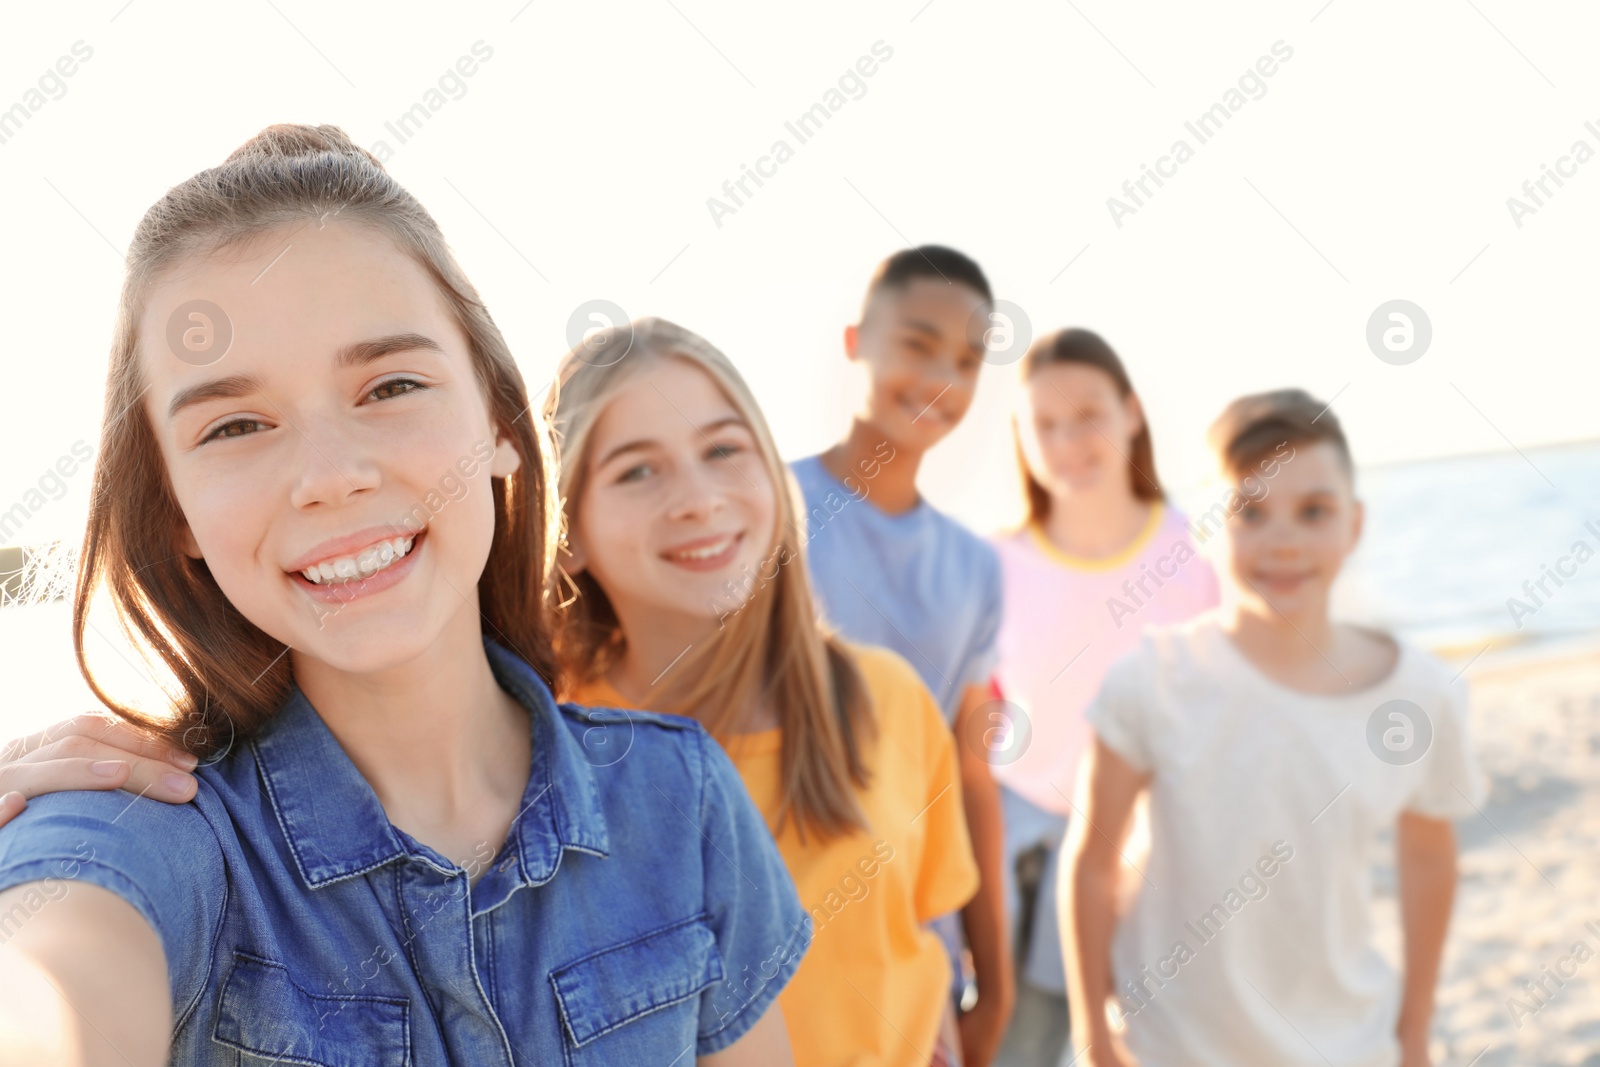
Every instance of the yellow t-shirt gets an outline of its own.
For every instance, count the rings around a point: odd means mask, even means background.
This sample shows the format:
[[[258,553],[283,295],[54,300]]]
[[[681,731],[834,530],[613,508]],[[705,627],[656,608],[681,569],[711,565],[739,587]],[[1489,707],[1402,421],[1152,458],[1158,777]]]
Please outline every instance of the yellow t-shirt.
[[[912,667],[895,653],[876,647],[851,645],[873,704],[880,734],[865,750],[872,781],[857,797],[872,830],[821,841],[813,829],[802,846],[792,814],[777,842],[803,904],[813,916],[814,938],[794,976],[779,997],[798,1067],[925,1067],[932,1055],[952,980],[943,942],[924,923],[961,907],[976,893],[979,878],[963,810],[955,741],[931,694]],[[775,828],[780,800],[780,730],[772,729],[720,738],[770,829]],[[602,681],[566,698],[588,705],[627,706],[614,688]]]

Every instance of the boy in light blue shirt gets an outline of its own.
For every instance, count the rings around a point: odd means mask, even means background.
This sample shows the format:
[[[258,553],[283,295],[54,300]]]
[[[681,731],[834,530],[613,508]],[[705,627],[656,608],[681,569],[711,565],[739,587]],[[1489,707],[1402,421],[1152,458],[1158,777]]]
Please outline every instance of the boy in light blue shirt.
[[[899,251],[881,263],[868,286],[860,321],[844,329],[847,358],[866,365],[872,383],[846,437],[827,451],[791,464],[807,505],[806,551],[811,578],[825,617],[848,639],[893,648],[917,668],[958,735],[964,807],[982,879],[979,892],[957,917],[948,915],[934,924],[951,948],[960,1001],[960,937],[964,927],[979,993],[977,1005],[959,1018],[964,1067],[988,1067],[1003,1037],[1015,993],[1000,873],[1002,832],[998,788],[992,778],[977,716],[988,697],[1001,610],[999,559],[987,543],[922,498],[915,480],[923,455],[955,427],[971,404],[984,354],[984,336],[994,298],[979,266],[960,252],[935,245]]]

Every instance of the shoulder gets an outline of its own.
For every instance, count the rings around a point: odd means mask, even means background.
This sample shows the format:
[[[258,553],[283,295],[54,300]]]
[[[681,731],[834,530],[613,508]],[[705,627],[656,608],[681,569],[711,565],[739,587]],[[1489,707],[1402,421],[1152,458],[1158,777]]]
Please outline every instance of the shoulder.
[[[1028,544],[1030,527],[1027,521],[1014,526],[997,529],[989,533],[984,539],[998,554]]]
[[[619,800],[631,804],[634,791],[642,789],[652,797],[651,787],[678,795],[686,790],[701,795],[719,779],[739,777],[722,747],[692,716],[605,706],[588,706],[565,703],[558,705],[562,722],[577,745],[580,758],[601,773],[594,777]]]
[[[196,800],[175,806],[124,792],[63,792],[36,797],[18,817],[0,830],[0,889],[40,882],[46,900],[68,894],[71,882],[100,886],[128,902],[157,934],[164,949],[175,1015],[187,1014],[201,994],[228,897],[229,882],[222,834],[230,824],[215,790],[202,772]]]
[[[1453,668],[1440,657],[1418,645],[1392,634],[1377,632],[1376,636],[1384,638],[1394,643],[1396,658],[1393,677],[1398,684],[1422,697],[1465,704],[1467,685],[1459,676],[1460,670]]]
[[[847,642],[845,646],[860,671],[881,729],[890,732],[902,732],[918,719],[931,718],[943,727],[944,721],[937,703],[923,678],[910,662],[895,651],[880,646]]]
[[[0,831],[0,870],[65,852],[79,854],[87,850],[103,856],[115,856],[131,869],[175,877],[194,869],[190,863],[173,863],[174,858],[221,857],[221,843],[204,808],[221,809],[215,793],[203,776],[195,802],[176,805],[160,802],[125,791],[70,791],[43,795],[33,799],[23,813]]]
[[[562,703],[558,707],[560,721],[580,747],[584,759],[594,766],[608,766],[635,752],[648,753],[645,765],[659,773],[674,754],[687,766],[698,762],[708,736],[700,722],[688,716],[615,707]]]
[[[559,705],[563,720],[572,732],[580,734],[591,726],[624,723],[640,724],[653,730],[663,731],[669,735],[686,731],[703,731],[701,724],[692,717],[668,713],[627,709],[611,706],[594,706],[567,702]]]
[[[876,645],[845,641],[844,647],[861,672],[868,687],[875,695],[879,691],[889,692],[901,688],[922,684],[920,676],[905,658],[891,649]]]
[[[820,455],[813,455],[791,461],[788,465],[790,472],[808,500],[825,490],[833,481],[832,477],[822,464]]]
[[[1159,504],[1161,511],[1161,516],[1158,528],[1163,535],[1180,533],[1188,537],[1191,532],[1190,522],[1188,514],[1169,501],[1163,500]]]
[[[930,522],[938,532],[940,539],[953,548],[977,558],[997,559],[996,547],[990,539],[980,535],[960,521],[947,513],[929,505]]]
[[[1161,556],[1181,554],[1185,563],[1192,556],[1199,556],[1200,542],[1196,539],[1193,526],[1188,515],[1168,501],[1163,501],[1156,505],[1160,510],[1153,534],[1146,546],[1146,552]]]
[[[1219,660],[1218,642],[1226,640],[1215,612],[1206,612],[1185,621],[1147,626],[1136,645],[1112,665],[1112,671],[1118,672],[1125,681],[1164,682],[1222,676],[1227,669]]]
[[[953,558],[961,573],[969,575],[974,584],[984,588],[998,588],[1000,568],[1000,555],[996,545],[991,539],[981,536],[953,517],[928,504],[928,527],[939,550]]]

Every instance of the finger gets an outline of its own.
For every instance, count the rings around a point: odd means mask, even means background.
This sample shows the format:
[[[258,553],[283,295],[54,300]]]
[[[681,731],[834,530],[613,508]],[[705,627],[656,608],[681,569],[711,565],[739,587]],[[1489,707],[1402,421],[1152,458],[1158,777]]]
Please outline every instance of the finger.
[[[0,765],[0,789],[6,784],[8,766],[76,759],[123,761],[133,765],[135,777],[143,784],[153,780],[155,775],[165,771],[188,771],[190,766],[171,763],[165,759],[136,755],[112,741],[100,741],[82,733],[74,733],[49,743],[8,765]],[[155,771],[146,769],[154,763]]]
[[[86,713],[53,724],[36,733],[9,743],[6,747],[4,759],[8,761],[58,745],[70,737],[86,737],[122,750],[130,756],[162,760],[187,769],[196,763],[196,758],[167,741],[122,721],[102,714]]]
[[[10,764],[0,765],[0,790],[19,789],[29,797],[67,789],[123,788],[169,802],[186,802],[194,796],[197,786],[187,768],[156,759],[133,757],[126,750],[75,733],[52,743]],[[82,785],[84,767],[96,773],[91,784]],[[63,768],[76,768],[77,777],[69,779],[61,776]],[[98,779],[110,779],[110,786]]]
[[[26,808],[26,799],[21,792],[12,791],[0,796],[0,827],[2,827]]]
[[[4,778],[0,788],[18,791],[29,798],[66,790],[105,790],[122,788],[143,796],[169,803],[184,803],[194,796],[197,786],[195,777],[157,761],[108,760],[93,758],[68,758],[52,760],[19,762],[0,770]]]

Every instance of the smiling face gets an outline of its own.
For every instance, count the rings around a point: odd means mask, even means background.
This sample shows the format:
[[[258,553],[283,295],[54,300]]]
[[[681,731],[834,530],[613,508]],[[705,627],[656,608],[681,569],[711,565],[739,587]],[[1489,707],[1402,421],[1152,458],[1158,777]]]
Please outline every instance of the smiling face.
[[[603,589],[626,630],[645,626],[670,628],[672,632],[696,633],[743,604],[776,540],[777,490],[750,426],[708,373],[685,359],[668,356],[626,378],[595,420],[585,447],[583,483],[575,502],[570,571],[587,571]]]
[[[511,444],[497,440],[464,337],[428,274],[382,234],[341,220],[280,227],[243,246],[182,263],[150,288],[140,320],[140,367],[148,387],[143,401],[185,524],[175,549],[203,560],[222,591],[246,619],[278,641],[345,672],[373,672],[414,660],[450,625],[478,627],[476,587],[492,543],[495,514],[489,478],[514,472],[520,460]],[[215,363],[199,367],[167,348],[167,321],[181,304],[200,297],[222,307],[233,328],[232,347]]]
[[[1042,365],[1027,377],[1022,408],[1018,415],[1019,440],[1030,474],[1053,498],[1089,494],[1100,488],[1132,492],[1129,470],[1134,438],[1144,425],[1138,398],[1130,394],[1124,399],[1112,377],[1100,368],[1075,361]]]
[[[872,379],[865,417],[879,434],[896,444],[917,451],[926,450],[950,432],[970,408],[984,356],[983,331],[988,322],[978,312],[986,305],[981,295],[967,286],[919,276],[902,286],[886,287],[873,297],[859,326],[847,327],[845,342],[849,358],[865,362]]]
[[[1227,522],[1226,565],[1244,608],[1275,620],[1280,616],[1296,621],[1326,616],[1331,586],[1359,537],[1363,518],[1362,505],[1354,499],[1351,478],[1335,445],[1325,442],[1293,444],[1293,451],[1273,466],[1265,495],[1256,475],[1234,490],[1257,500],[1243,505]]]

